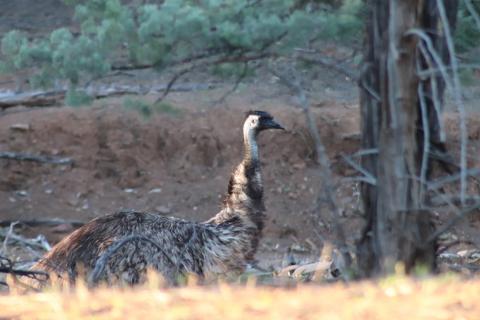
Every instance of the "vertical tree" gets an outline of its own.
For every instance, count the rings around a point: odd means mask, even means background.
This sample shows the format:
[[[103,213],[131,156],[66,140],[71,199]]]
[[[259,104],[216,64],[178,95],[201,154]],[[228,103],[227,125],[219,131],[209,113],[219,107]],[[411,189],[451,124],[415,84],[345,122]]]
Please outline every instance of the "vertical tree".
[[[423,100],[424,96],[433,96],[433,88],[440,101],[444,88],[441,79],[433,78],[440,84],[434,87],[424,85],[418,75],[418,67],[427,64],[430,53],[420,51],[421,38],[413,30],[420,31],[429,37],[445,62],[449,59],[444,37],[438,33],[440,20],[438,13],[437,0],[371,0],[366,1],[368,8],[367,32],[364,48],[365,65],[360,82],[361,92],[362,142],[364,148],[371,150],[363,159],[362,163],[365,168],[377,177],[375,185],[363,183],[362,194],[367,223],[362,236],[357,245],[359,266],[364,275],[393,272],[396,262],[402,262],[408,271],[420,262],[432,269],[435,263],[435,245],[431,238],[432,229],[428,211],[422,209],[426,194],[422,190],[428,165],[430,152],[424,152],[424,136],[428,133],[427,139],[441,144],[439,120],[432,100]],[[447,1],[450,24],[454,23],[457,1]]]

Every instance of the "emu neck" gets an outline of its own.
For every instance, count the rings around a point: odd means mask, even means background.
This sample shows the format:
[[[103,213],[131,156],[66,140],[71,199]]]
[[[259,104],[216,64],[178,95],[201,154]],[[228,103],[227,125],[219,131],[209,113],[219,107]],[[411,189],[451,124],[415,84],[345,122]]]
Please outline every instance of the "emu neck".
[[[234,218],[241,218],[242,221],[252,223],[260,230],[263,228],[263,213],[265,210],[263,202],[263,190],[258,149],[256,139],[257,133],[246,125],[243,130],[244,142],[244,154],[243,159],[235,169],[231,175],[223,208],[217,215],[207,222],[218,224],[228,221]]]
[[[244,156],[244,160],[248,161],[249,162],[257,162],[259,159],[258,151],[258,147],[256,139],[256,134],[255,130],[251,129],[246,124],[243,129],[244,143],[245,152]]]
[[[241,242],[241,250],[246,260],[251,260],[256,252],[263,227],[265,217],[264,213],[265,209],[263,202],[263,190],[258,149],[255,130],[250,129],[248,125],[244,125],[243,133],[244,137],[244,146],[245,150],[244,158],[231,174],[223,209],[215,216],[206,222],[227,229],[232,228],[238,232],[239,228],[243,228],[243,235],[245,238]]]

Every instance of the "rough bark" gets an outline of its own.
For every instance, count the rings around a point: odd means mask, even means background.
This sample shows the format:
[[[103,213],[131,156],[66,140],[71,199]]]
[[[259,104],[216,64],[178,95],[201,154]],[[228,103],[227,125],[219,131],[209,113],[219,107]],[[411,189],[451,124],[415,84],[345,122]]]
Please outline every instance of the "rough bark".
[[[361,190],[366,218],[366,225],[361,238],[357,244],[358,265],[362,276],[368,276],[393,272],[397,263],[402,262],[408,272],[417,265],[422,264],[431,269],[435,268],[435,245],[426,241],[433,230],[428,211],[422,210],[424,195],[421,191],[420,173],[423,155],[423,131],[432,128],[431,141],[441,142],[438,118],[432,100],[427,103],[428,128],[423,128],[419,96],[419,86],[421,82],[417,75],[417,66],[425,61],[420,59],[418,48],[418,38],[406,32],[412,29],[429,29],[438,24],[438,15],[431,11],[436,2],[435,0],[366,0],[369,11],[367,23],[367,34],[364,45],[365,64],[360,81],[361,94],[362,144],[364,149],[377,149],[378,153],[365,156],[362,160],[363,167],[377,177],[376,185],[363,183]],[[443,37],[436,35],[435,39],[437,48],[445,48]],[[444,89],[443,83],[436,91],[440,98]],[[448,54],[441,50],[444,61],[448,61]],[[456,4],[448,3],[450,10],[456,10]],[[431,87],[425,87],[427,93],[431,93]]]

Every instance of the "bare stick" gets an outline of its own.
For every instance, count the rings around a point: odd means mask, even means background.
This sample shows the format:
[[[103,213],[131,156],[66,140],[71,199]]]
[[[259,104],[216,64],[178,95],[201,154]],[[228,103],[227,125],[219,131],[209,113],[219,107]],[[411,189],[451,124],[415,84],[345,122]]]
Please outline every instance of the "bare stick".
[[[443,245],[437,250],[436,255],[438,256],[449,249],[450,248],[457,245],[462,244],[470,245],[474,246],[476,245],[473,241],[467,240],[456,240],[449,243]]]
[[[5,236],[3,243],[2,250],[2,254],[8,255],[7,254],[7,248],[8,242],[10,238],[13,233],[14,226],[19,223],[15,221],[15,222],[10,223],[8,231]]]
[[[419,71],[418,75],[423,78],[432,76],[433,75],[441,74],[441,70],[432,66],[431,68],[424,70]],[[480,68],[480,64],[474,63],[459,63],[458,66],[459,70],[464,69],[470,69],[479,70]],[[452,70],[452,66],[445,66],[445,70],[450,71]]]
[[[351,257],[347,246],[346,237],[343,229],[338,222],[337,218],[341,216],[337,203],[334,190],[329,183],[333,181],[333,178],[330,169],[330,162],[323,144],[310,107],[310,103],[304,90],[295,76],[295,73],[292,69],[287,76],[271,68],[268,69],[276,76],[298,97],[300,106],[304,113],[310,133],[315,143],[316,157],[316,161],[320,168],[319,172],[322,180],[328,206],[335,216],[333,224],[338,237],[338,247],[346,263],[347,267],[351,265]]]
[[[418,98],[420,102],[421,116],[422,120],[423,134],[423,151],[421,167],[420,174],[420,178],[422,181],[426,181],[427,177],[428,162],[429,158],[430,148],[430,131],[426,105],[424,100],[425,96],[424,92],[423,83],[419,83],[418,90]],[[420,184],[421,188],[420,189],[420,196],[423,201],[424,197],[424,185]]]
[[[359,79],[359,75],[355,72],[351,71],[349,68],[345,67],[338,62],[327,58],[316,55],[315,58],[308,57],[302,56],[298,57],[299,59],[309,63],[315,63],[321,65],[325,67],[333,70],[340,74],[344,75],[354,81],[356,81]]]
[[[472,0],[464,0],[464,2],[466,6],[467,9],[474,19],[479,30],[480,30],[480,16],[475,9],[471,1]]]
[[[439,229],[434,232],[427,240],[426,242],[432,242],[442,234],[447,231],[460,221],[467,215],[480,208],[480,203],[471,206],[467,208],[462,209],[458,214]]]
[[[0,273],[5,273],[10,274],[14,276],[25,276],[32,279],[39,281],[44,281],[48,280],[49,276],[47,272],[41,271],[29,270],[17,269],[13,266],[16,265],[9,259],[5,257],[1,256],[0,257]]]
[[[360,165],[347,156],[343,154],[341,154],[342,158],[352,167],[364,175],[364,176],[362,180],[372,185],[376,185],[376,178],[369,172]]]
[[[438,87],[437,79],[435,74],[430,76],[430,79],[433,98],[433,106],[434,106],[437,118],[437,121],[440,127],[440,140],[444,143],[446,140],[446,136],[444,128],[443,121],[441,117],[442,106],[439,98]],[[420,42],[419,45],[420,51],[428,65],[431,70],[434,66],[433,62],[423,42]]]
[[[0,227],[5,227],[10,226],[11,223],[16,222],[18,226],[27,226],[31,227],[46,226],[56,226],[66,224],[68,224],[75,228],[76,228],[80,227],[84,225],[84,222],[79,221],[75,220],[66,220],[54,218],[55,219],[44,219],[22,220],[14,220],[16,221],[8,220],[4,220],[0,221]]]
[[[447,71],[447,66],[443,63],[442,59],[438,53],[435,49],[434,45],[431,39],[426,32],[420,29],[414,28],[406,32],[406,35],[413,35],[417,36],[424,41],[427,47],[428,51],[437,65],[440,73],[449,91],[453,93],[453,85]]]
[[[451,30],[445,10],[443,0],[436,0],[438,11],[441,19],[447,45],[449,51],[450,59],[452,67],[454,91],[453,92],[459,113],[460,121],[461,146],[460,151],[460,159],[461,177],[460,182],[461,188],[460,193],[463,204],[466,194],[468,181],[466,173],[467,167],[467,151],[468,137],[466,123],[466,118],[465,109],[461,93],[461,86],[458,73],[458,62],[456,56]]]
[[[466,176],[480,176],[480,169],[467,169],[469,170],[464,170],[466,171],[462,173],[462,172],[458,174],[450,175],[436,179],[436,180],[429,182],[428,187],[429,190],[437,189],[441,188],[445,184],[454,182],[460,179],[463,173]]]
[[[235,92],[242,81],[243,81],[247,74],[248,66],[248,62],[244,62],[244,67],[241,74],[238,76],[236,81],[233,87],[229,90],[219,99],[215,102],[214,101],[214,105],[217,105],[224,102],[227,97],[231,94]]]
[[[162,101],[169,93],[173,86],[176,82],[181,77],[187,73],[191,71],[197,67],[197,65],[192,65],[188,67],[174,74],[174,75],[171,79],[167,85],[165,90],[161,96],[154,102],[157,103],[158,103]]]
[[[6,239],[8,234],[9,234],[8,239],[8,241],[13,241],[21,243],[28,246],[33,247],[38,249],[39,248],[43,250],[48,251],[52,248],[51,247],[48,243],[43,235],[40,235],[33,239],[27,239],[13,232],[10,233],[1,231],[0,229],[0,235],[4,236]]]
[[[83,92],[93,98],[98,99],[111,96],[130,95],[141,95],[147,93],[159,93],[164,92],[168,89],[169,92],[175,91],[182,92],[211,89],[216,86],[212,83],[185,83],[177,85],[171,84],[153,85],[146,91],[142,86],[113,84],[106,86],[105,85],[87,86],[79,91]],[[68,88],[64,87],[56,90],[46,91],[35,91],[18,94],[12,92],[2,93],[0,97],[0,110],[22,105],[32,107],[58,105],[62,103]]]
[[[377,155],[379,151],[378,148],[371,148],[369,149],[363,149],[358,151],[353,154],[352,153],[352,157],[360,157],[370,155]]]
[[[35,155],[26,153],[4,152],[0,152],[0,159],[5,159],[21,161],[29,161],[33,162],[46,163],[62,165],[67,165],[73,163],[73,159],[69,158],[52,157],[50,156]]]

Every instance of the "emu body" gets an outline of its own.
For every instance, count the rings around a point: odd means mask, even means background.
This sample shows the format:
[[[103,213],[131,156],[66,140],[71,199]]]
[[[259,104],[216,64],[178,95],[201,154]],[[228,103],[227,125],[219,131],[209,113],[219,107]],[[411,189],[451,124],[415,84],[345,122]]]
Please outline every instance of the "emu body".
[[[128,237],[132,237],[132,241],[128,241],[108,256],[101,274],[97,280],[104,280],[108,283],[116,283],[137,284],[144,279],[148,267],[158,271],[168,283],[175,284],[179,276],[191,273],[200,277],[241,272],[248,261],[252,260],[257,249],[264,223],[265,211],[263,200],[263,189],[257,141],[258,132],[268,129],[282,129],[267,112],[252,111],[247,114],[243,127],[244,157],[231,175],[226,196],[221,211],[209,220],[204,222],[194,222],[172,217],[166,217],[156,213],[124,211],[94,219],[75,231],[60,242],[31,269],[48,271],[52,278],[72,282],[81,274],[87,277],[93,272],[97,263],[114,244]],[[143,241],[131,236],[140,236],[150,241]]]

